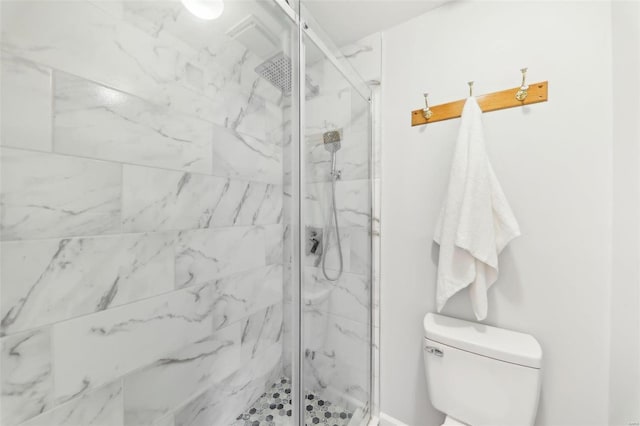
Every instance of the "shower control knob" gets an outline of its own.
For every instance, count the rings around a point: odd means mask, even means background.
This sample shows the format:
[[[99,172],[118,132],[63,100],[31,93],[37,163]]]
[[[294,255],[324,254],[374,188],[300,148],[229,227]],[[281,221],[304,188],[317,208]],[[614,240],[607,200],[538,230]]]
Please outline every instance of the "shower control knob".
[[[320,243],[318,239],[313,238],[312,240],[311,238],[312,245],[310,249],[310,251],[312,254],[316,254],[316,252]]]

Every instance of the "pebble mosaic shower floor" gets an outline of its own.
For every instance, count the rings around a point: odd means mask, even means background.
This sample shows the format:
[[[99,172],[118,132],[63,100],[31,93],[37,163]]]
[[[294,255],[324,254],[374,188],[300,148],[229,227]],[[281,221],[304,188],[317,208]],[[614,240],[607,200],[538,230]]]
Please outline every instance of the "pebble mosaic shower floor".
[[[281,378],[278,382],[274,383],[269,390],[262,395],[246,412],[240,415],[232,426],[290,426],[292,413],[291,396],[291,385],[289,379]],[[347,426],[352,417],[352,413],[337,405],[323,399],[312,393],[307,393],[305,397],[305,424],[309,426],[317,425],[332,426]]]

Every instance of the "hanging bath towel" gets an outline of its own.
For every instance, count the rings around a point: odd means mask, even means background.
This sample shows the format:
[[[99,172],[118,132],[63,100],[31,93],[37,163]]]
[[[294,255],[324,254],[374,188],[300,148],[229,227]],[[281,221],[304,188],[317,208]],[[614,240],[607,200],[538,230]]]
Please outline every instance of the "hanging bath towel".
[[[482,111],[475,98],[469,97],[466,102],[463,109],[460,129],[454,155],[446,200],[439,217],[434,239],[440,246],[437,280],[437,311],[441,310],[449,298],[462,289],[469,286],[469,292],[474,312],[479,321],[487,316],[487,290],[496,281],[498,274],[498,255],[511,240],[520,234],[519,227],[491,166],[486,152],[482,124]]]

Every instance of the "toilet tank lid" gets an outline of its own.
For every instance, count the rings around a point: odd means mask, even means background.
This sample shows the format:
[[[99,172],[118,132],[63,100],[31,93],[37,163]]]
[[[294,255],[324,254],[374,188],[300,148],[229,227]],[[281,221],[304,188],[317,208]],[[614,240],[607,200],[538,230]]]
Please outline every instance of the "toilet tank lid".
[[[542,349],[537,340],[531,335],[449,317],[428,312],[424,319],[424,330],[426,338],[450,346],[470,352],[496,359],[529,367],[540,368],[542,357]]]

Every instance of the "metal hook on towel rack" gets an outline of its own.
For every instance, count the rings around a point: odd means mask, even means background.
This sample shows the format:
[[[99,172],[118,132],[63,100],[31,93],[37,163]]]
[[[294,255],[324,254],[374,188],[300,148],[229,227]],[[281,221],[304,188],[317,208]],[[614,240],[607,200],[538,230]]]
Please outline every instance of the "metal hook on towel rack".
[[[424,93],[425,107],[423,110],[423,117],[428,120],[430,118],[431,118],[433,113],[432,112],[429,107],[428,102],[428,93]]]
[[[473,87],[474,81],[470,81],[468,82],[469,90],[469,97],[472,97],[473,95]]]
[[[522,102],[523,101],[527,98],[529,86],[526,83],[526,73],[528,69],[529,68],[523,68],[520,70],[522,74],[522,82],[520,88],[517,92],[515,96],[517,100]]]

